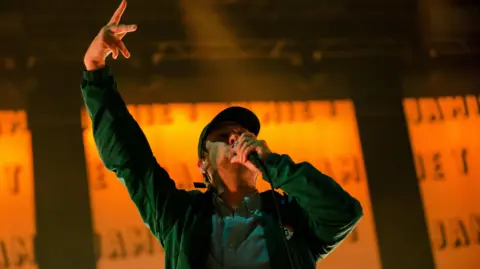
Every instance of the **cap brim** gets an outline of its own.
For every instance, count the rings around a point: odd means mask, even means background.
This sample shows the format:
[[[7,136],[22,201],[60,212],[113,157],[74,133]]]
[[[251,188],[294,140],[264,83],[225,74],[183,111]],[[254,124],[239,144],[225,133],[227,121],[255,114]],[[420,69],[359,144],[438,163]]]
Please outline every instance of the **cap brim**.
[[[208,127],[209,131],[211,131],[216,128],[220,124],[227,122],[234,122],[240,125],[246,129],[253,134],[258,135],[260,130],[260,122],[257,116],[253,112],[248,109],[241,107],[230,107],[218,113],[210,123]]]
[[[211,132],[221,124],[227,122],[234,122],[240,125],[246,129],[250,132],[258,136],[260,129],[260,122],[257,116],[253,112],[246,108],[242,107],[234,106],[225,109],[215,116],[212,120],[204,129],[200,137],[199,144],[199,159],[201,156],[206,138]]]

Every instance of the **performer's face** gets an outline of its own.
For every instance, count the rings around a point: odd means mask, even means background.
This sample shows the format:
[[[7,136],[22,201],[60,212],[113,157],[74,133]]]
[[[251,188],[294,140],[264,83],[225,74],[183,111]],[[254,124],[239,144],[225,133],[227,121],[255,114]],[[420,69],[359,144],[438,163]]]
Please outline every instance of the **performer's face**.
[[[217,127],[207,138],[206,144],[208,168],[207,170],[215,185],[215,180],[221,180],[225,187],[230,188],[235,188],[247,185],[249,186],[254,185],[256,174],[245,166],[237,163],[231,164],[231,158],[235,156],[234,146],[236,141],[240,138],[241,134],[248,131],[248,130],[236,123],[230,122],[226,122]]]

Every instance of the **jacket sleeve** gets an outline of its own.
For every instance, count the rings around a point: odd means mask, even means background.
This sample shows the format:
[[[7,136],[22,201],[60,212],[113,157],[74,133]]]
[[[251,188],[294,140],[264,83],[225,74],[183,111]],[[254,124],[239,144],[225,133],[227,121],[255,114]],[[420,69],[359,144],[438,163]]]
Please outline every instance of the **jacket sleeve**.
[[[107,169],[114,172],[119,180],[124,183],[143,220],[155,236],[162,241],[164,236],[177,219],[184,213],[189,202],[190,195],[185,191],[178,190],[166,171],[156,161],[144,133],[129,112],[117,89],[115,81],[108,67],[97,70],[84,72],[81,86],[83,99],[92,122],[93,134],[96,145],[101,158]]]
[[[351,196],[338,184],[330,177],[320,172],[309,163],[306,162],[295,164],[288,155],[272,154],[266,158],[265,163],[266,172],[272,181],[273,187],[282,189],[286,194],[296,202],[306,216],[306,220],[311,231],[321,243],[317,244],[318,255],[322,258],[330,252],[343,241],[354,228],[363,215],[363,210],[359,202]]]

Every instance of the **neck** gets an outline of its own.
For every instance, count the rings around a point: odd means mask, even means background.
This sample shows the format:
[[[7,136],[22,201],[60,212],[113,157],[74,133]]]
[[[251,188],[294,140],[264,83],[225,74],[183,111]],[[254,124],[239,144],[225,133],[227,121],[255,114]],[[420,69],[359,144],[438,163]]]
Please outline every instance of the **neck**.
[[[213,176],[216,187],[219,192],[220,196],[226,205],[228,205],[231,209],[235,209],[243,200],[245,197],[257,192],[256,185],[256,176],[249,173],[242,175],[232,175],[224,174],[223,177],[217,171],[211,176]]]
[[[257,192],[256,188],[251,186],[246,186],[242,187],[237,187],[237,188],[233,190],[229,188],[225,188],[224,192],[220,195],[225,203],[232,209],[233,209],[237,208],[239,204],[241,204],[244,198],[256,192]]]

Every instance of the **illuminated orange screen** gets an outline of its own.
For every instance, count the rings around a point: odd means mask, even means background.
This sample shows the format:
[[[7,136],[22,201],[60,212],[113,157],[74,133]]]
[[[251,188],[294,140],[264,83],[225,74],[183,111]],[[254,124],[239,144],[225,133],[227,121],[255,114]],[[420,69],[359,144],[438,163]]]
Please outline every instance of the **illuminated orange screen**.
[[[289,154],[295,161],[309,161],[322,171],[332,176],[354,196],[360,200],[365,210],[365,217],[351,237],[323,262],[317,268],[344,269],[342,268],[375,269],[380,268],[376,239],[362,155],[359,140],[353,106],[350,101],[342,101],[328,102],[288,102],[282,103],[266,102],[235,104],[249,107],[258,115],[262,123],[260,138],[267,140],[272,149],[276,152]],[[101,243],[99,269],[163,268],[163,254],[161,249],[148,233],[126,191],[112,173],[106,172],[98,156],[91,133],[90,123],[85,112],[83,116],[85,146],[94,220],[94,227]],[[180,104],[129,106],[129,109],[142,127],[158,160],[169,172],[179,188],[193,189],[193,182],[201,182],[202,178],[198,171],[196,151],[198,138],[202,128],[221,110],[228,104],[216,103],[206,104]],[[269,187],[263,181],[258,181],[260,191]]]
[[[438,269],[449,269],[453,268],[474,269],[480,268],[480,105],[480,98],[476,96],[406,99],[404,103],[419,182],[421,187],[428,226],[436,263]]]
[[[36,268],[33,252],[33,239],[35,232],[34,198],[33,189],[33,177],[31,143],[31,137],[27,125],[26,114],[22,111],[0,111],[0,222],[0,268]]]

